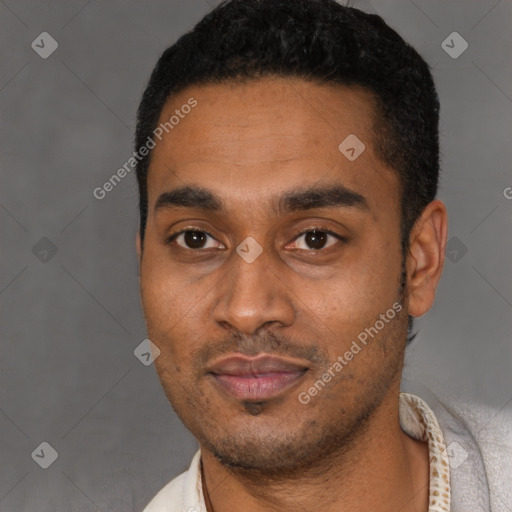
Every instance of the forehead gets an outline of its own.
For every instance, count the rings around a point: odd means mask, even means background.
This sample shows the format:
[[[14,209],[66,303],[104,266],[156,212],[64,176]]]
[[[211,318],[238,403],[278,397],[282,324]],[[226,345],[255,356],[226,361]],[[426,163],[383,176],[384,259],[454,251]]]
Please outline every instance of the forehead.
[[[332,84],[327,85],[308,82],[301,79],[272,77],[239,83],[231,82],[190,87],[170,99],[163,108],[159,122],[161,126],[168,125],[153,151],[149,173],[148,188],[150,203],[163,188],[194,182],[221,192],[233,187],[245,191],[246,196],[283,189],[292,184],[315,183],[327,177],[355,190],[374,186],[376,191],[387,188],[396,202],[397,174],[378,159],[374,151],[374,103],[372,95],[363,89]],[[346,157],[354,154],[352,147],[358,153],[365,149],[355,160]],[[183,108],[192,100],[197,103],[193,109]],[[167,123],[174,115],[172,127]]]

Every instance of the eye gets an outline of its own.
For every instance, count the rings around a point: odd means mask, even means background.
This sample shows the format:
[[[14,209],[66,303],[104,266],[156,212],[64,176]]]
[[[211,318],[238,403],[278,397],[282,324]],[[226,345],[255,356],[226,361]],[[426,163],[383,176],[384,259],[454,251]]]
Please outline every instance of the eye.
[[[193,229],[187,229],[174,234],[167,238],[166,243],[170,244],[174,242],[179,246],[185,249],[195,250],[202,249],[209,249],[217,247],[215,244],[216,240],[211,235],[204,231]],[[220,244],[220,248],[223,248],[222,244]]]
[[[333,245],[338,241],[345,241],[345,238],[329,230],[313,228],[303,232],[296,239],[295,237],[293,244],[296,246],[292,249],[309,250],[318,250],[325,249]]]

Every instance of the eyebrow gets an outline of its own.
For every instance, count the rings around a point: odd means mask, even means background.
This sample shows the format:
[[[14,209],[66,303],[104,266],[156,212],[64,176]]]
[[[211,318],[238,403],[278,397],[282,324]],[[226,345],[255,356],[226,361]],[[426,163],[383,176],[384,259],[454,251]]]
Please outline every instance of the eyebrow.
[[[271,199],[273,213],[279,216],[296,211],[330,207],[353,207],[363,210],[370,210],[366,199],[360,194],[340,184],[325,186],[299,187]],[[155,204],[154,211],[166,208],[179,207],[199,209],[209,211],[221,211],[225,208],[222,199],[209,190],[197,185],[187,185],[160,194]]]

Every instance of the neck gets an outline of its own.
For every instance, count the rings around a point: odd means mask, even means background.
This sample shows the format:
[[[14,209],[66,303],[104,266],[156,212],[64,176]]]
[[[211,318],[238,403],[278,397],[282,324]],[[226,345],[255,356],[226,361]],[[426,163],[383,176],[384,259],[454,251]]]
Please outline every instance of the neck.
[[[308,467],[280,479],[234,471],[223,466],[209,450],[201,446],[204,475],[203,486],[208,512],[226,512],[239,509],[248,512],[268,512],[273,511],[290,512],[298,510],[321,510],[325,512],[360,512],[371,510],[378,512],[424,512],[428,510],[429,480],[428,445],[411,438],[401,430],[398,420],[398,401],[395,395],[386,400],[369,420],[366,428],[337,454],[333,454],[329,461],[324,459],[314,468]]]

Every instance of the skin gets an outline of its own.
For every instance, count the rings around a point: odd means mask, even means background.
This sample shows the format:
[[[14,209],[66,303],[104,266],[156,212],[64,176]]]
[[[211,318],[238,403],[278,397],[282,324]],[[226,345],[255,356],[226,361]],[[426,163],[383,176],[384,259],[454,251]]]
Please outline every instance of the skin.
[[[149,211],[143,249],[138,236],[141,294],[149,336],[162,352],[154,362],[163,388],[175,411],[200,443],[206,486],[214,512],[241,510],[249,512],[302,510],[418,512],[428,510],[428,446],[405,435],[398,422],[398,398],[407,329],[407,314],[420,317],[431,307],[443,267],[447,228],[446,207],[438,200],[431,202],[416,223],[410,237],[410,249],[405,260],[407,283],[401,297],[400,191],[397,173],[382,162],[373,150],[373,104],[370,94],[358,88],[311,83],[300,79],[267,78],[245,82],[191,87],[168,100],[160,119],[164,122],[192,96],[199,104],[154,148],[148,178]],[[217,357],[237,353],[251,355],[267,353],[303,363],[308,369],[291,388],[256,404],[227,395],[207,373],[207,366]],[[297,188],[341,185],[365,197],[366,205],[334,205],[280,212],[274,210],[275,199]],[[310,388],[362,332],[401,299],[403,309],[306,405],[299,402],[297,394]],[[214,211],[204,208],[169,205],[154,209],[160,194],[187,185],[199,185],[219,198],[224,208]],[[353,163],[340,153],[338,146],[350,134],[356,134],[367,148]],[[251,264],[242,259],[235,249],[250,235],[264,250]],[[184,234],[167,243],[168,237],[185,229],[204,231],[204,247],[188,248]],[[311,247],[311,237],[300,233],[314,228],[329,229],[344,240],[324,234],[325,245]]]

